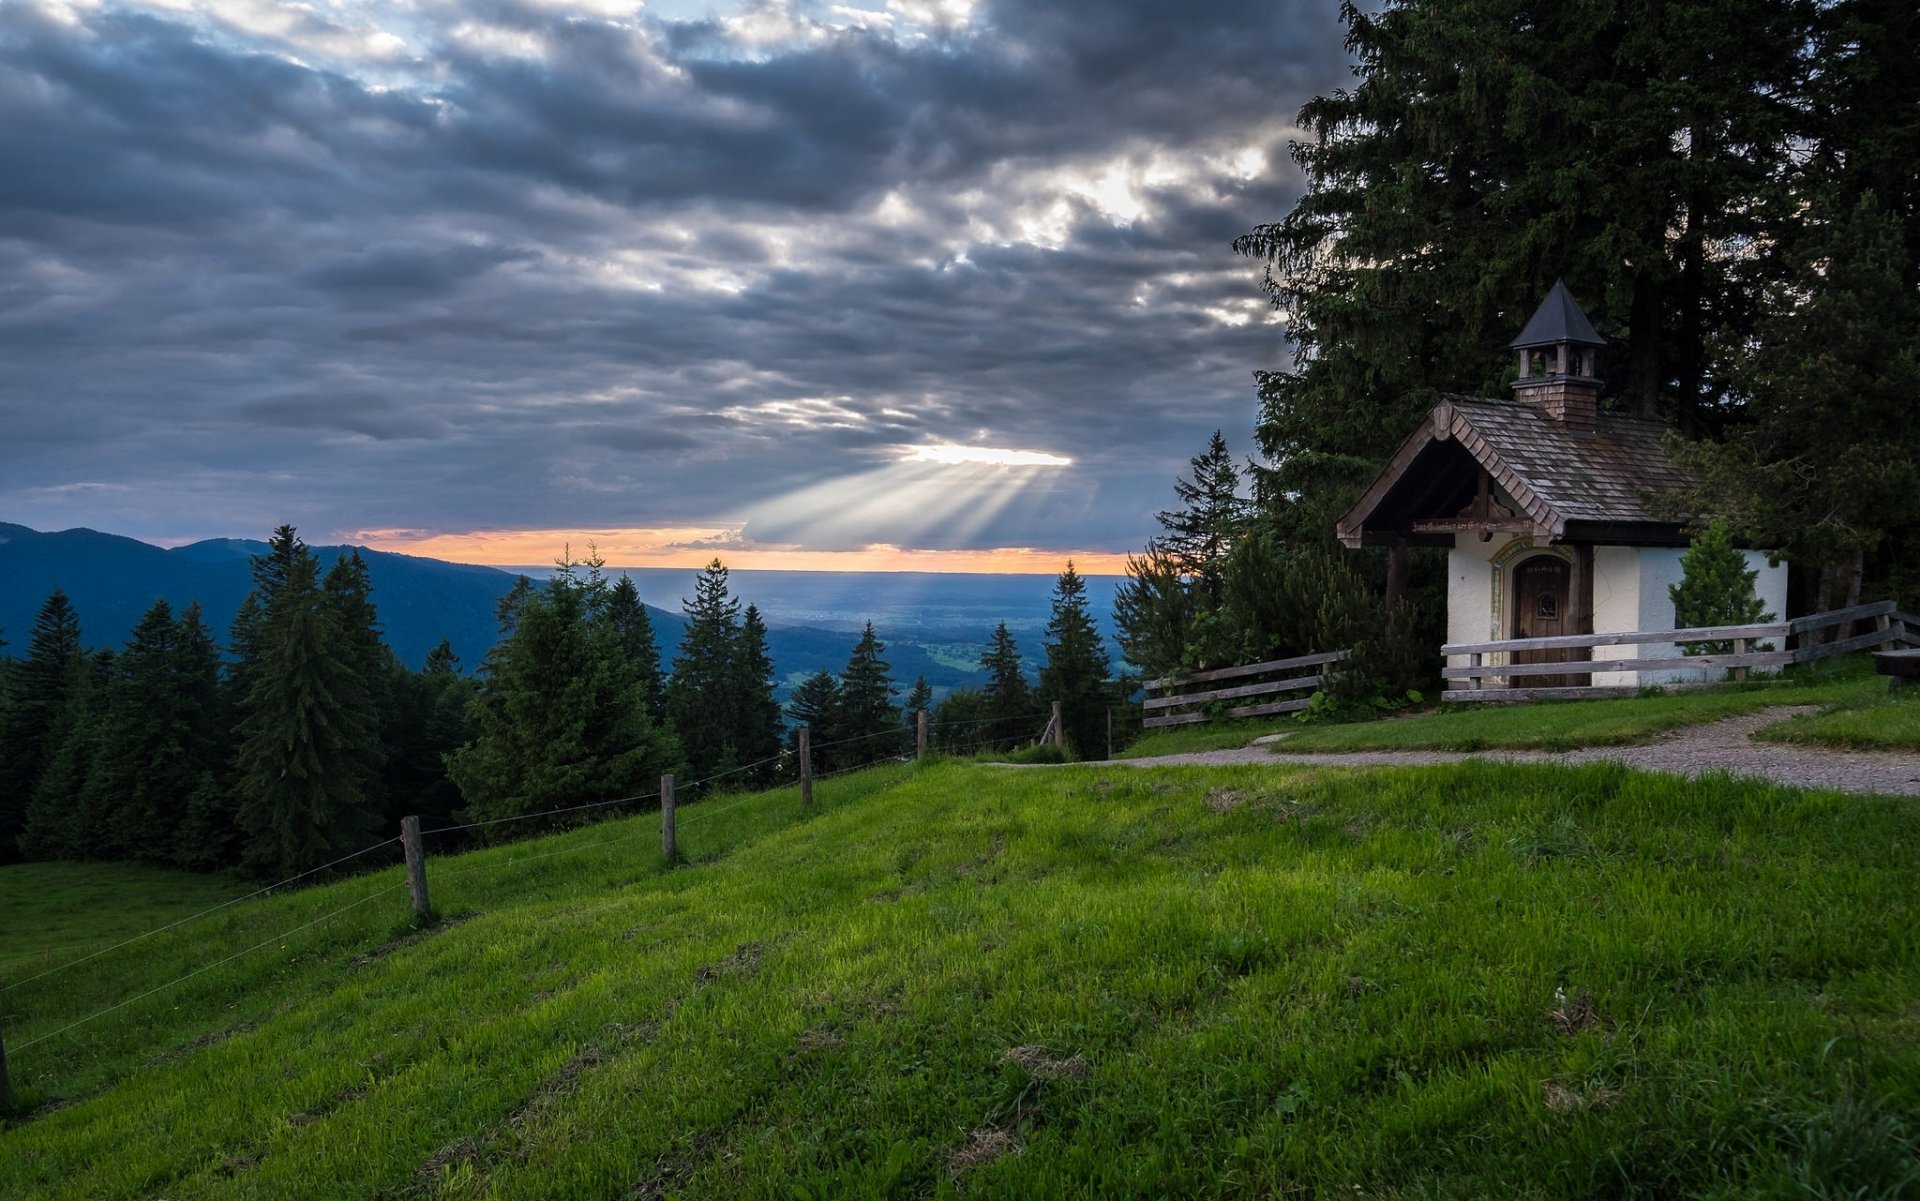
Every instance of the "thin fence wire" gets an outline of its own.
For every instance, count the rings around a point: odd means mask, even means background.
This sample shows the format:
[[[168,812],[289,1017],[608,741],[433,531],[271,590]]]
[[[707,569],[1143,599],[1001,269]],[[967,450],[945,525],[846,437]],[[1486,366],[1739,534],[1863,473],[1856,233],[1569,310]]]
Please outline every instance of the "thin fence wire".
[[[243,902],[266,894],[292,883],[351,861],[379,849],[399,843],[401,839],[393,837],[247,894],[226,901],[199,912],[155,928],[111,946],[90,953],[0,988],[2,993],[99,957]]]
[[[547,810],[528,814],[512,815],[421,831],[422,836],[441,834],[559,815],[638,802],[657,798],[661,795],[658,791],[648,794],[630,796]]]
[[[108,1007],[48,1033],[17,1045],[13,1050],[22,1051],[124,1008],[282,939],[292,936],[341,914],[406,887],[406,883],[402,881],[267,939]]]

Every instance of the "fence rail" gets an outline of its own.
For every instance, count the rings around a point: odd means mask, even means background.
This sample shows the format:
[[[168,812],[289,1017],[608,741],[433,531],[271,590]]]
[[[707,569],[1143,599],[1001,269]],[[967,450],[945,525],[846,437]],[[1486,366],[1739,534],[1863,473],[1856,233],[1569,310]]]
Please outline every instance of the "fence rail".
[[[1348,658],[1351,652],[1341,650],[1198,672],[1182,676],[1169,676],[1145,682],[1143,728],[1153,728],[1211,721],[1218,715],[1234,718],[1273,715],[1304,709],[1311,701],[1311,695],[1287,700],[1240,705],[1215,713],[1218,703],[1295,692],[1316,692],[1332,674],[1330,667]],[[1183,691],[1197,686],[1248,678],[1256,682],[1192,691]],[[1311,675],[1292,674],[1306,668],[1318,668]],[[1279,675],[1284,678],[1258,679]]]
[[[1441,648],[1444,656],[1467,658],[1467,663],[1444,667],[1441,673],[1448,686],[1441,699],[1451,702],[1510,702],[1631,695],[1642,685],[1642,673],[1727,671],[1736,679],[1745,679],[1749,670],[1816,661],[1859,650],[1907,645],[1920,646],[1920,618],[1900,611],[1894,601],[1880,601],[1784,621],[1733,626],[1600,633],[1450,644]],[[1731,651],[1688,656],[1657,649],[1651,657],[1594,658],[1593,650],[1608,647],[1674,647],[1700,643],[1727,643]],[[1863,621],[1875,623],[1871,632],[1818,642],[1814,635]],[[1584,652],[1581,657],[1550,661],[1514,662],[1513,655],[1553,651]],[[1586,685],[1523,686],[1527,680],[1545,677],[1587,677]],[[1633,676],[1633,683],[1598,685],[1591,682],[1595,675]],[[1710,687],[1719,681],[1691,680],[1670,683],[1677,687]],[[1494,680],[1519,681],[1521,685],[1488,683]],[[1777,646],[1757,649],[1769,640],[1777,640]]]

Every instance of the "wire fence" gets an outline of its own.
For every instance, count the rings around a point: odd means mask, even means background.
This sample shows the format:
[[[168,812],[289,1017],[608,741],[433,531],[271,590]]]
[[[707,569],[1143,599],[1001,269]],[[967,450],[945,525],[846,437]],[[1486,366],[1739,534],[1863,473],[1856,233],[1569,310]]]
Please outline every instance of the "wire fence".
[[[275,943],[315,927],[408,886],[405,880],[374,892],[21,1043],[10,1048],[15,1054],[80,1028]],[[402,838],[385,839],[330,861],[1,987],[1,994],[114,953],[135,944],[353,862],[382,849],[402,844]],[[506,854],[501,858],[458,867],[437,867],[432,875],[441,881],[459,879],[484,870],[520,865],[569,854],[578,854],[655,836],[650,829],[584,844],[576,843],[531,855]],[[422,836],[449,834],[555,817],[660,799],[664,793],[659,791],[500,817],[422,830]],[[675,788],[691,797],[723,780],[798,758],[790,749],[722,771]],[[892,764],[913,767],[919,755],[913,752],[879,757],[828,771],[807,773],[807,778],[817,783]],[[725,804],[699,803],[694,811],[712,818],[800,783],[790,779],[744,794]],[[916,737],[912,726],[814,744],[815,750],[852,745],[889,737],[905,740]],[[928,724],[928,730],[970,728],[992,724],[1009,724],[1048,715],[1035,714]],[[1006,744],[1005,736],[980,738],[962,745],[974,748]],[[939,753],[955,753],[954,744],[944,743]]]

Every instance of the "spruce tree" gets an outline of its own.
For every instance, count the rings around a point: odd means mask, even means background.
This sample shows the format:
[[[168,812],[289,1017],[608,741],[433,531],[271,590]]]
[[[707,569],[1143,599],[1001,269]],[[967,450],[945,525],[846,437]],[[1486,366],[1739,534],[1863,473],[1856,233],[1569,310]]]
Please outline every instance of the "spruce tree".
[[[887,663],[881,657],[885,650],[869,620],[839,679],[838,736],[842,739],[860,739],[837,749],[836,761],[842,765],[864,764],[900,754],[900,713],[892,698],[898,694]]]
[[[1198,618],[1193,592],[1178,560],[1152,542],[1143,554],[1127,556],[1126,579],[1115,591],[1114,620],[1119,644],[1128,662],[1152,676],[1171,674],[1197,657],[1191,636]],[[1241,578],[1230,570],[1223,572],[1223,593],[1230,595]]]
[[[789,748],[798,755],[798,727],[808,727],[813,767],[816,772],[827,771],[830,751],[820,748],[839,739],[837,719],[839,691],[838,679],[830,672],[822,669],[806,679],[794,690],[785,710],[794,728],[789,737]]]
[[[10,673],[10,689],[4,700],[4,720],[0,722],[0,861],[14,859],[28,804],[52,755],[55,727],[67,713],[68,695],[85,664],[78,617],[64,592],[55,588],[38,611],[25,660]]]
[[[1060,702],[1064,735],[1071,751],[1081,758],[1104,757],[1106,711],[1114,701],[1108,655],[1087,606],[1084,583],[1070,561],[1056,583],[1044,646],[1048,657],[1040,672],[1038,696],[1043,703]]]
[[[1201,608],[1217,609],[1222,599],[1223,579],[1227,558],[1245,520],[1248,502],[1239,495],[1239,478],[1221,431],[1214,431],[1206,451],[1190,460],[1191,478],[1176,478],[1175,491],[1183,507],[1158,513],[1157,520],[1165,532],[1155,543],[1190,582]]]
[[[622,575],[608,591],[601,619],[610,641],[611,650],[621,667],[640,688],[651,717],[657,725],[667,719],[664,682],[656,638],[651,619],[630,577]]]
[[[593,594],[592,581],[561,572],[520,606],[513,636],[495,649],[491,671],[469,712],[476,733],[472,741],[447,756],[448,773],[464,797],[466,820],[487,820],[651,794],[661,773],[677,770],[679,757],[672,735],[652,721],[637,682],[607,654],[607,642],[589,623]]]
[[[171,859],[177,866],[206,871],[238,862],[239,831],[235,822],[236,807],[227,776],[233,754],[232,735],[235,716],[221,687],[221,654],[206,624],[199,601],[188,604],[176,624],[171,675],[184,760],[191,765],[192,788],[185,798],[183,820],[173,833]]]
[[[1756,624],[1774,620],[1754,590],[1759,571],[1748,567],[1745,555],[1733,545],[1726,520],[1716,517],[1694,537],[1681,557],[1682,581],[1668,588],[1675,612],[1675,629]],[[1733,649],[1730,641],[1682,643],[1684,655],[1725,654]]]
[[[47,735],[47,761],[27,802],[24,825],[18,841],[23,855],[38,859],[88,859],[109,857],[103,839],[107,815],[87,809],[87,784],[96,761],[107,718],[107,700],[114,671],[114,655],[108,650],[89,655],[83,652],[74,657],[61,709]]]
[[[733,651],[736,744],[741,764],[760,764],[744,777],[743,782],[768,783],[778,774],[778,763],[768,762],[779,755],[782,744],[781,706],[775,696],[775,667],[768,645],[768,632],[756,606],[748,604]]]
[[[930,740],[933,747],[946,754],[967,755],[993,746],[996,741],[988,731],[992,728],[987,720],[987,705],[983,692],[975,689],[955,689],[938,703],[932,714]]]
[[[738,735],[734,725],[739,708],[736,698],[736,644],[740,635],[739,602],[729,595],[727,569],[716,557],[697,580],[693,599],[683,599],[686,626],[667,687],[667,707],[691,776],[700,780],[741,764]]]
[[[968,741],[984,743],[998,749],[1007,749],[1037,733],[1032,714],[1035,705],[1015,640],[1003,621],[998,623],[987,648],[978,661],[988,677],[981,699],[983,726],[966,732]]]
[[[396,694],[405,670],[383,639],[367,566],[356,548],[338,556],[322,582],[322,604],[338,635],[338,650],[358,679],[366,710],[367,741],[360,749],[366,803],[385,827],[389,813],[389,759],[392,750],[387,733],[399,723]],[[402,797],[399,808],[407,808]]]
[[[241,713],[235,783],[239,804],[236,821],[244,832],[243,867],[260,875],[288,875],[317,865],[372,838],[380,815],[367,806],[365,749],[373,739],[372,714],[362,681],[323,595],[314,558],[298,540],[259,622],[259,657]]]
[[[917,676],[903,705],[903,720],[908,730],[915,730],[920,714],[930,714],[933,701],[932,688],[923,676]]]

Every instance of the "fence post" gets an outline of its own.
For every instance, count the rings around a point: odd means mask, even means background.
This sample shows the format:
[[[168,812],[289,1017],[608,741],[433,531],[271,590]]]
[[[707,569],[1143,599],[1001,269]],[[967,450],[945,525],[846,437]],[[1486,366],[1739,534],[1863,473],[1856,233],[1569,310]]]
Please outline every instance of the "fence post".
[[[1476,690],[1484,688],[1484,677],[1477,671],[1468,677],[1470,681],[1469,687]],[[1484,654],[1480,652],[1475,652],[1470,655],[1470,666],[1476,670],[1484,667]]]
[[[1061,702],[1057,700],[1051,703],[1051,722],[1053,730],[1053,739],[1056,747],[1064,751],[1065,747],[1064,736],[1061,719],[1062,713]]]
[[[402,838],[412,910],[417,917],[424,918],[430,914],[430,905],[419,819],[417,815],[409,815],[402,819]]]
[[[674,776],[666,774],[661,777],[660,791],[661,811],[661,842],[663,859],[670,864],[676,859],[677,851],[675,813]]]
[[[798,729],[799,785],[800,797],[803,807],[809,808],[813,805],[812,784],[812,770],[810,744],[810,726],[802,725]]]
[[[922,759],[926,757],[928,750],[928,712],[923,709],[917,712],[916,733],[916,758]]]
[[[1732,651],[1735,657],[1743,656],[1747,653],[1749,643],[1746,638],[1733,639]],[[1750,675],[1749,668],[1743,665],[1734,667],[1730,674],[1734,681],[1747,681]]]
[[[1110,706],[1106,712],[1106,723],[1107,759],[1111,760],[1114,754],[1113,735],[1113,711]]]

